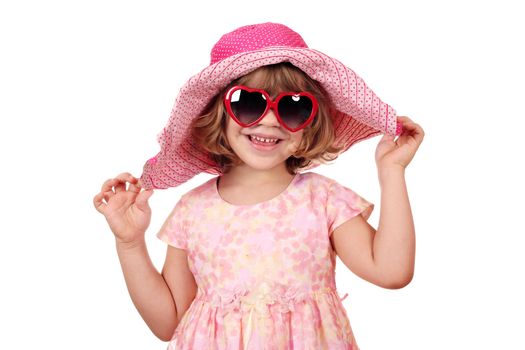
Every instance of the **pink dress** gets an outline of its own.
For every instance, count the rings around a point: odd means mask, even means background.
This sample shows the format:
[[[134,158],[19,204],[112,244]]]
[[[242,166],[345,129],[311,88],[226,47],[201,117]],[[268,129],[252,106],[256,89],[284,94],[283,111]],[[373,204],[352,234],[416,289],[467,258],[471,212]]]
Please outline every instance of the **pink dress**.
[[[180,322],[168,346],[168,350],[203,349],[297,350],[308,349],[357,349],[350,323],[335,284],[336,255],[331,245],[329,235],[341,224],[360,213],[367,219],[373,208],[372,204],[334,180],[312,172],[296,175],[284,191],[272,199],[252,205],[232,205],[221,198],[217,189],[217,177],[213,178],[182,196],[176,206],[165,230],[158,233],[158,238],[173,246],[187,251],[189,265],[198,286],[196,297]]]

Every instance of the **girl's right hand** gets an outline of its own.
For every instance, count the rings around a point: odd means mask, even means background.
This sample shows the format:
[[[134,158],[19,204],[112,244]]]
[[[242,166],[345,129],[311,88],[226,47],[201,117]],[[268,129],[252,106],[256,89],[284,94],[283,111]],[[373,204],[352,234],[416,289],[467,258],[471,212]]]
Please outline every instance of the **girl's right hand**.
[[[95,208],[104,215],[118,243],[132,243],[143,239],[146,230],[149,225],[151,217],[151,210],[148,203],[148,199],[153,195],[153,190],[145,190],[141,191],[139,180],[128,173],[122,173],[115,178],[107,180],[103,185],[100,193],[95,196],[93,200]],[[127,190],[126,187],[126,182],[130,183]]]

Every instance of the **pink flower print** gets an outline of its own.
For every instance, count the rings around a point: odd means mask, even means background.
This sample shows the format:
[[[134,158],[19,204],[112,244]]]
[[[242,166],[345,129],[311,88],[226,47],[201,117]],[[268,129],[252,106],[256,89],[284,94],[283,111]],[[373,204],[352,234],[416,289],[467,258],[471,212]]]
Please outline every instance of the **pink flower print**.
[[[234,219],[243,215],[245,211],[249,211],[250,209],[246,207],[240,206],[242,207],[237,208],[234,212]]]
[[[203,252],[199,250],[200,251],[197,251],[196,261],[197,260],[204,261],[206,260],[206,256]]]
[[[249,250],[263,255],[270,254],[275,246],[274,238],[269,234],[261,234],[259,235],[256,234],[246,237],[246,242],[249,246]]]
[[[261,241],[258,245],[257,247],[258,247],[260,254],[266,254],[264,255],[270,254],[273,250],[275,246],[275,243],[272,237],[263,237]]]
[[[207,336],[198,332],[193,341],[193,346],[198,349],[205,349],[209,344],[209,340]]]
[[[318,231],[314,229],[309,228],[308,230],[307,228],[307,234],[305,238],[304,242],[308,247],[309,245],[310,250],[313,251],[319,246],[319,240]]]
[[[270,218],[278,219],[282,218],[283,214],[281,211],[277,210],[275,211],[269,211],[267,212],[267,216]]]
[[[293,253],[291,255],[294,260],[303,260],[311,258],[309,253],[302,250],[301,251]]]
[[[276,227],[275,231],[275,235],[277,239],[286,239],[293,238],[296,234],[294,230],[285,228],[286,229],[277,229]]]
[[[296,265],[293,266],[293,269],[295,272],[304,274],[306,271],[309,265],[309,262],[306,260],[305,260],[300,263]]]
[[[246,220],[250,220],[250,219],[255,217],[259,215],[259,212],[256,210],[252,210],[247,212],[242,215],[242,219]]]
[[[226,270],[218,273],[218,277],[214,279],[221,281],[229,281],[233,280],[234,277],[232,271],[230,270]],[[211,274],[210,277],[215,275]]]
[[[291,255],[295,262],[298,262],[293,268],[295,272],[302,273],[304,273],[306,269],[310,266],[312,260],[312,256],[311,253],[301,250],[301,251],[293,253]]]
[[[313,270],[316,271],[322,271],[323,267],[318,263],[315,263],[313,266]],[[316,273],[314,277],[314,279],[315,281],[318,277],[320,280],[319,274]]]
[[[210,222],[206,224],[205,229],[203,228],[202,232],[206,232],[211,234],[207,234],[202,238],[208,239],[212,238],[214,242],[215,243],[221,240],[229,231],[226,226],[227,225],[218,225],[214,222]]]
[[[234,232],[230,232],[230,233],[225,234],[222,239],[222,243],[224,246],[228,245],[232,243],[234,239]]]
[[[236,277],[237,277],[237,281],[242,284],[248,285],[251,282],[252,278],[252,274],[250,270],[246,268],[243,268],[239,270]]]
[[[309,222],[312,221],[311,218],[311,210],[308,209],[302,206],[300,207],[295,207],[293,210],[293,217],[292,222],[294,226],[301,227],[308,227]]]
[[[280,201],[278,207],[279,212],[283,215],[288,215],[288,209],[284,201]]]
[[[204,201],[204,203],[202,203],[202,207],[201,211],[205,211],[204,210],[209,208],[213,206],[213,202],[209,201]]]
[[[219,273],[224,276],[231,276],[232,268],[233,268],[232,264],[229,260],[225,259],[219,259],[217,263]]]
[[[214,274],[210,274],[208,278],[209,279],[209,283],[210,285],[214,285],[218,283],[218,278]]]

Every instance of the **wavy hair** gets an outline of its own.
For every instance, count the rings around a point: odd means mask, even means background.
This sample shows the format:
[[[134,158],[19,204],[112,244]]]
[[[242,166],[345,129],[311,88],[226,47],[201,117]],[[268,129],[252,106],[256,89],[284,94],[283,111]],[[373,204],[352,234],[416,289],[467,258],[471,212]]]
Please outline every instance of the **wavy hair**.
[[[191,133],[198,146],[210,153],[211,157],[219,166],[219,170],[226,174],[233,167],[243,163],[229,145],[226,135],[226,118],[229,118],[223,103],[223,98],[226,92],[234,85],[245,85],[257,73],[258,88],[263,89],[273,96],[282,91],[307,91],[314,95],[318,101],[318,110],[314,120],[305,128],[298,150],[286,160],[286,168],[290,174],[294,174],[313,163],[325,163],[335,160],[344,148],[335,144],[335,132],[331,115],[332,105],[328,96],[318,82],[312,79],[299,69],[288,62],[264,66],[233,81],[207,104],[200,116],[192,121]]]

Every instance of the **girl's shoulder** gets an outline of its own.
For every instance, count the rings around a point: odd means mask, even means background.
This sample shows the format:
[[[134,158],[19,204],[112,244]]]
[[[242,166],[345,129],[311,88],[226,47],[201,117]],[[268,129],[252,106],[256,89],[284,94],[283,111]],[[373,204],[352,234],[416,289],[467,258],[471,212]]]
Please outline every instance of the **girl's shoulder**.
[[[301,174],[302,178],[298,183],[302,183],[303,188],[303,192],[309,193],[309,195],[318,199],[335,198],[342,196],[352,196],[356,197],[358,195],[351,188],[341,183],[334,179],[318,173],[310,172]]]
[[[186,192],[181,195],[180,200],[186,204],[191,204],[192,202],[201,200],[204,198],[209,198],[213,195],[214,187],[216,183],[217,177],[214,177],[208,180],[207,180],[199,185],[190,189]]]
[[[337,181],[331,178],[321,174],[310,171],[300,174],[301,178],[301,182],[305,183],[314,189],[319,190],[325,189],[327,190],[333,185],[338,183]]]
[[[296,187],[297,193],[301,194],[317,201],[325,201],[328,196],[334,192],[343,191],[347,188],[340,184],[335,180],[331,178],[321,174],[309,171],[311,172],[306,172],[299,175],[300,177],[296,183]]]

